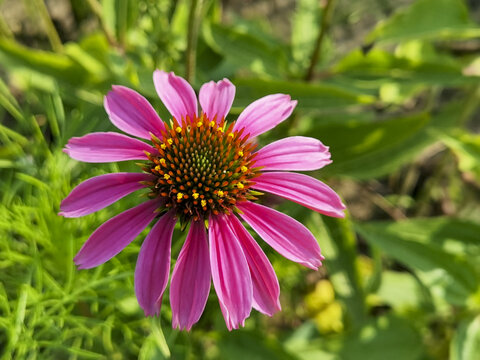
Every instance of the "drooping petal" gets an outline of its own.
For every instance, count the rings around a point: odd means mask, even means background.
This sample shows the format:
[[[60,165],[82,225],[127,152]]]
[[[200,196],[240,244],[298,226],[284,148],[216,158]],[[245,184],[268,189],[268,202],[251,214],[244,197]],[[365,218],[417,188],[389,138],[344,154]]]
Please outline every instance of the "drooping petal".
[[[323,258],[317,241],[308,229],[296,220],[284,214],[265,206],[246,201],[236,205],[243,213],[239,215],[259,234],[262,239],[278,252],[286,258],[299,263],[305,266],[316,270],[322,263]]]
[[[271,316],[282,308],[279,301],[280,289],[277,277],[271,264],[261,248],[237,218],[235,215],[226,217],[235,235],[239,240],[246,258],[249,267],[253,285],[253,307],[264,314]]]
[[[213,120],[215,117],[218,124],[221,120],[226,117],[232,105],[235,95],[235,86],[226,78],[216,83],[212,81],[204,84],[201,88],[199,94],[199,101],[203,111],[207,116],[208,119]]]
[[[153,153],[155,149],[143,142],[118,133],[110,132],[98,132],[88,134],[82,137],[74,137],[69,140],[63,151],[76,160],[85,162],[100,163],[121,161],[130,160],[144,160],[148,159],[145,152]]]
[[[139,235],[142,231],[153,219],[156,215],[155,211],[159,206],[159,200],[155,199],[143,203],[135,207],[123,212],[107,221],[98,228],[95,231],[85,243],[75,257],[74,262],[78,265],[79,269],[86,269],[95,267],[104,263],[116,255],[126,247],[135,237]]]
[[[147,181],[151,181],[155,178],[152,174],[134,173],[113,173],[97,176],[89,179],[83,182],[73,189],[71,193],[63,200],[60,206],[61,212],[58,214],[65,217],[80,217],[94,212],[104,208],[131,193],[146,186],[139,182]]]
[[[290,116],[297,103],[296,99],[292,101],[289,95],[279,94],[275,94],[271,95],[268,95],[253,102],[245,108],[238,118],[233,129],[234,131],[238,131],[245,129],[243,133],[244,135],[250,134],[250,137],[254,137],[271,129],[283,121]]]
[[[282,139],[269,144],[259,150],[255,158],[255,166],[263,167],[262,171],[274,170],[307,171],[319,169],[331,163],[329,148],[316,139],[308,137],[296,136]]]
[[[121,130],[131,135],[146,139],[151,139],[150,132],[160,138],[162,130],[165,130],[165,125],[151,105],[144,97],[135,91],[126,87],[125,86],[112,86],[113,90],[108,93],[104,99],[104,107],[112,123]]]
[[[180,77],[175,75],[173,72],[168,73],[160,70],[156,70],[153,76],[154,84],[158,95],[167,109],[178,122],[181,122],[182,117],[184,120],[187,116],[192,120],[197,114],[197,99],[194,90],[187,81]]]
[[[303,174],[284,172],[265,172],[253,180],[257,183],[251,186],[257,190],[266,191],[293,201],[318,212],[329,216],[343,218],[345,215],[343,211],[345,207],[340,198],[332,189],[322,182],[312,177]]]
[[[205,227],[202,221],[193,221],[185,242],[177,260],[172,276],[170,290],[170,300],[172,311],[172,326],[181,330],[185,329],[189,331],[194,323],[198,321],[204,310],[210,290],[211,274],[208,247],[208,242]]]
[[[135,291],[138,302],[144,311],[146,316],[158,315],[160,308],[163,294],[168,282],[170,267],[171,242],[176,220],[174,211],[169,211],[160,218],[150,231],[143,243],[137,261],[135,271]]]
[[[240,325],[244,326],[244,321],[250,314],[252,306],[252,281],[245,256],[239,243],[224,217],[229,215],[210,216],[209,224],[210,262],[214,287],[218,296],[221,309],[228,329],[237,329]]]

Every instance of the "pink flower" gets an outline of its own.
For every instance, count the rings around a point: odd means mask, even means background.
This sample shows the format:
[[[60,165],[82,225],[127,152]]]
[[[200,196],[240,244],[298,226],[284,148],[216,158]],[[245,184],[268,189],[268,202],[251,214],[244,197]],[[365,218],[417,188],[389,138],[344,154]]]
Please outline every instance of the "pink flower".
[[[266,96],[248,105],[235,122],[224,122],[234,99],[235,87],[228,79],[206,83],[200,89],[199,100],[203,112],[198,113],[196,93],[183,78],[157,70],[153,77],[158,95],[172,115],[172,122],[163,122],[146,99],[129,88],[117,86],[105,97],[104,106],[113,124],[121,130],[146,142],[118,133],[108,132],[92,133],[69,141],[64,151],[73,158],[85,162],[111,162],[129,160],[145,161],[142,173],[117,173],[98,176],[82,182],[62,201],[60,215],[67,217],[80,217],[102,209],[134,191],[144,188],[149,189],[149,199],[137,206],[121,213],[104,223],[91,235],[74,259],[80,270],[92,268],[104,263],[120,252],[155,219],[155,224],[142,244],[135,271],[135,290],[138,301],[147,316],[158,314],[169,276],[172,234],[177,220],[185,227],[190,223],[188,235],[174,267],[170,288],[173,327],[188,330],[198,321],[205,307],[212,279],[227,326],[229,330],[243,326],[252,308],[271,316],[280,309],[278,281],[271,264],[257,243],[241,223],[242,218],[264,240],[284,257],[316,270],[323,259],[317,241],[307,228],[292,218],[256,202],[260,190],[284,197],[328,216],[343,217],[344,206],[335,192],[325,184],[309,176],[291,172],[320,169],[331,162],[328,148],[316,139],[297,136],[276,141],[256,151],[253,138],[271,129],[289,117],[297,103],[287,95],[279,94]]]

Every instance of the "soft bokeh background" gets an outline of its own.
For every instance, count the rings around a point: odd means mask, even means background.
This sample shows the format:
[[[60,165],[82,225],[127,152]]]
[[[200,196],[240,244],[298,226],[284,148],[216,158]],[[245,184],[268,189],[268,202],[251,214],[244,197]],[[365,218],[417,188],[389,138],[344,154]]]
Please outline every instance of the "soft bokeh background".
[[[0,352],[2,359],[333,359],[406,360],[426,359],[480,360],[480,146],[478,105],[480,98],[480,2],[476,0],[277,0],[273,1],[157,0],[4,0],[0,2]],[[264,95],[283,91],[299,101],[293,117],[260,138],[261,145],[288,135],[312,135],[330,146],[334,163],[313,174],[333,186],[345,200],[350,212],[345,220],[327,218],[271,196],[263,199],[306,224],[316,236],[327,260],[318,273],[287,261],[259,241],[271,260],[280,280],[282,311],[271,318],[253,312],[244,329],[228,333],[215,294],[212,290],[203,317],[190,333],[172,331],[167,289],[160,318],[145,318],[133,294],[133,269],[144,233],[115,258],[97,269],[77,271],[71,259],[92,231],[104,221],[139,201],[136,193],[102,211],[77,220],[57,217],[60,202],[76,184],[91,176],[114,171],[137,171],[135,164],[83,164],[70,159],[60,151],[70,137],[114,129],[102,108],[102,99],[113,83],[129,86],[146,95],[165,120],[169,117],[153,90],[152,73],[157,67],[188,77],[197,91],[203,82],[229,77],[238,89],[230,120],[235,119],[245,105]],[[173,254],[175,260],[186,234],[176,230]]]

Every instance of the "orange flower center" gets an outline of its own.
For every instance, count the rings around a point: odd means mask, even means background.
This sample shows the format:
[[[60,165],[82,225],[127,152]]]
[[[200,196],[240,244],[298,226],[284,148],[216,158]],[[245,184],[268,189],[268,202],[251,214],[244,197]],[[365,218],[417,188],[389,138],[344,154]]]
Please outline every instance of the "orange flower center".
[[[187,124],[184,120],[181,126],[174,118],[171,126],[166,125],[166,129],[161,140],[152,135],[152,142],[158,153],[148,155],[150,162],[144,170],[156,175],[156,182],[151,184],[151,197],[164,197],[166,208],[174,208],[181,221],[186,224],[190,220],[208,219],[209,214],[228,213],[234,209],[237,202],[255,199],[249,189],[252,184],[252,179],[259,175],[259,168],[253,168],[255,154],[252,153],[256,145],[248,141],[248,136],[242,136],[242,132],[232,131],[234,122],[227,129],[224,120],[219,124],[208,119],[203,113],[202,116]]]

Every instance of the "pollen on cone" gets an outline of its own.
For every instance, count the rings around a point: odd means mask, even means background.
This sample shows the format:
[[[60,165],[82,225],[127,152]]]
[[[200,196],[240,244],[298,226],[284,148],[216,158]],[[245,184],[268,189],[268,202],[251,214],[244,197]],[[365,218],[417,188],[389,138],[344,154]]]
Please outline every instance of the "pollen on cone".
[[[232,125],[224,132],[224,121],[218,124],[204,115],[192,121],[197,126],[190,126],[184,119],[180,125],[174,118],[172,128],[167,125],[162,143],[156,138],[152,137],[152,141],[160,151],[158,155],[149,155],[152,159],[152,174],[159,176],[167,182],[157,182],[151,192],[158,194],[172,194],[165,199],[168,205],[176,210],[177,215],[186,221],[196,218],[208,218],[209,214],[230,213],[238,200],[247,198],[248,187],[238,182],[238,174],[242,174],[242,179],[249,180],[259,175],[258,171],[252,170],[254,162],[252,152],[253,146],[244,138],[240,139],[240,133],[232,130]],[[161,164],[163,170],[158,167],[157,163]]]

